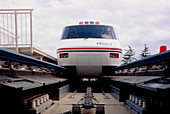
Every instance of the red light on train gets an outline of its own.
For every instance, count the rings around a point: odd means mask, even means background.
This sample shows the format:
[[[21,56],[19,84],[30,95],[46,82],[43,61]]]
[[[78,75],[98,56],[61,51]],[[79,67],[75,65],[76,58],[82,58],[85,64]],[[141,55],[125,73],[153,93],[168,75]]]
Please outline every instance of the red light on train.
[[[64,58],[63,54],[60,54],[60,58]]]
[[[118,58],[118,54],[115,54],[115,58]]]
[[[160,46],[160,53],[166,51],[167,51],[167,46],[163,45],[165,46]]]
[[[110,58],[119,58],[119,54],[111,53],[110,54]]]
[[[99,24],[100,23],[96,21],[95,24]]]
[[[60,58],[68,58],[68,53],[62,53],[61,55],[60,53]]]
[[[80,25],[84,23],[83,22],[79,22]]]

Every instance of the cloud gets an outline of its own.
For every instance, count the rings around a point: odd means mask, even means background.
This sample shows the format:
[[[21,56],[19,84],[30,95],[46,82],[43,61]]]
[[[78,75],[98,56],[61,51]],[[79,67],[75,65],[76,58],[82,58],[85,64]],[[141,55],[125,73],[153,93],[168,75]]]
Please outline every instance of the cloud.
[[[170,4],[169,0],[161,0],[157,1],[153,0],[103,0],[102,1],[96,0],[0,0],[0,7],[8,9],[9,8],[20,8],[24,9],[29,8],[33,9],[33,18],[34,44],[52,53],[55,55],[57,44],[57,40],[60,38],[62,30],[64,26],[72,24],[76,24],[80,21],[85,20],[98,20],[101,24],[105,24],[112,25],[116,28],[117,33],[122,44],[123,49],[127,48],[129,44],[130,45],[137,50],[139,54],[143,48],[145,43],[147,43],[152,54],[157,53],[160,45],[165,44],[170,47],[170,42],[169,38],[170,30],[170,22],[169,24],[170,16]]]

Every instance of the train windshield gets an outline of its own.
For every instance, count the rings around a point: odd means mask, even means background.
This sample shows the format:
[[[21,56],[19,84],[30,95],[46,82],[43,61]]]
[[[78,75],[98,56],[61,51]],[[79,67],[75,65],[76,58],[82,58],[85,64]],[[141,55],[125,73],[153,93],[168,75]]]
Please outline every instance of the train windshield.
[[[61,39],[69,39],[84,38],[94,38],[109,39],[117,39],[114,31],[113,27],[109,26],[99,25],[78,25],[74,26],[69,26],[65,27],[62,35]]]

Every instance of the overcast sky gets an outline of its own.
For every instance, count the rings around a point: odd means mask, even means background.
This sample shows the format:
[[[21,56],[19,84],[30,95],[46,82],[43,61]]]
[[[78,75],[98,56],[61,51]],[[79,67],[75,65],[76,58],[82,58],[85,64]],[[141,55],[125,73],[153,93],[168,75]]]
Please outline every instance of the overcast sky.
[[[102,24],[106,24],[114,26],[117,32],[119,38],[121,42],[123,50],[128,49],[128,45],[132,46],[135,50],[138,55],[144,47],[145,42],[147,44],[152,55],[153,54],[158,53],[160,45],[167,45],[170,49],[170,0],[0,0],[0,8],[3,9],[19,8],[23,9],[33,9],[33,31],[34,45],[35,45],[55,55],[57,46],[57,40],[60,38],[63,27],[67,25],[76,24],[80,21],[85,20],[98,20]]]

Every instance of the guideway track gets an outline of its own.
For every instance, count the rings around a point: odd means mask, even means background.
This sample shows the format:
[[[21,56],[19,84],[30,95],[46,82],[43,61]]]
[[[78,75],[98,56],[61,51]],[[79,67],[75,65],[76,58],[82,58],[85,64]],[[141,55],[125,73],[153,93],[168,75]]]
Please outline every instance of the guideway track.
[[[150,56],[146,58],[135,61],[130,63],[126,64],[113,68],[113,70],[120,70],[127,69],[135,67],[138,67],[151,64],[162,62],[167,62],[168,65],[170,61],[170,50],[154,55]]]
[[[1,92],[0,97],[4,99],[1,100],[2,109],[1,111],[8,114],[8,113],[27,114],[35,114],[40,113],[47,108],[52,105],[52,100],[50,100],[54,98],[56,99],[60,99],[66,95],[69,91],[70,86],[69,83],[68,79],[56,77],[56,75],[61,75],[60,72],[62,72],[67,69],[66,68],[50,63],[33,58],[25,55],[14,52],[4,49],[0,48],[0,60],[3,62],[9,63],[8,68],[2,68],[2,66],[0,66],[0,73],[1,74],[0,78],[0,90]],[[21,70],[13,68],[13,65],[21,65],[23,64],[40,68],[40,67],[49,69],[49,71],[53,69],[55,72],[55,74],[51,73],[42,72],[41,76],[40,74],[28,75],[30,74],[25,75],[28,71],[26,70],[25,69],[23,76],[16,72]],[[9,69],[6,71],[13,72],[9,75],[3,75],[1,72],[5,72],[4,69]],[[36,72],[32,70],[28,70],[33,73]]]
[[[72,107],[72,113],[75,114],[81,114],[81,108],[89,109],[92,108],[96,108],[96,114],[105,114],[105,109],[104,104],[99,103],[99,102],[93,95],[91,87],[87,87],[86,91],[85,96],[80,99],[77,104],[73,104]],[[85,102],[82,104],[79,103],[84,99],[85,99]],[[93,103],[93,98],[96,102],[96,104]]]
[[[33,65],[37,66],[42,67],[53,69],[66,70],[66,68],[50,63],[44,61],[38,60],[40,59],[36,59],[32,57],[31,57],[18,53],[11,51],[1,48],[0,49],[0,59],[11,61],[13,61],[21,63],[30,64],[28,65]]]
[[[122,102],[124,102],[133,110],[137,113],[143,114],[154,113],[165,113],[169,112],[170,99],[169,95],[170,91],[170,77],[169,79],[170,73],[170,50],[142,59],[126,64],[113,68],[114,72],[115,72],[114,76],[105,76],[103,77],[105,81],[106,82],[110,84],[110,91],[112,95],[113,96],[118,100]]]
[[[72,92],[71,92],[66,96],[62,99],[60,100],[53,100],[54,104],[48,109],[41,114],[72,114],[72,107],[73,105],[71,104],[77,104],[78,101],[84,96],[86,92],[79,92],[79,91],[74,95],[74,99],[70,99],[69,96],[70,96],[74,93]],[[95,97],[99,102],[100,103],[104,104],[105,112],[105,114],[134,114],[132,110],[131,110],[122,102],[117,101],[112,95],[107,92],[106,95],[111,99],[104,99],[103,95],[102,93],[98,91],[99,92],[93,92],[93,96],[95,96]],[[92,108],[88,109],[84,108],[81,108],[81,114],[95,114],[96,112],[96,108]],[[81,100],[79,104],[83,104],[85,103],[85,99],[83,100]],[[93,103],[96,104],[98,103],[93,100]]]

